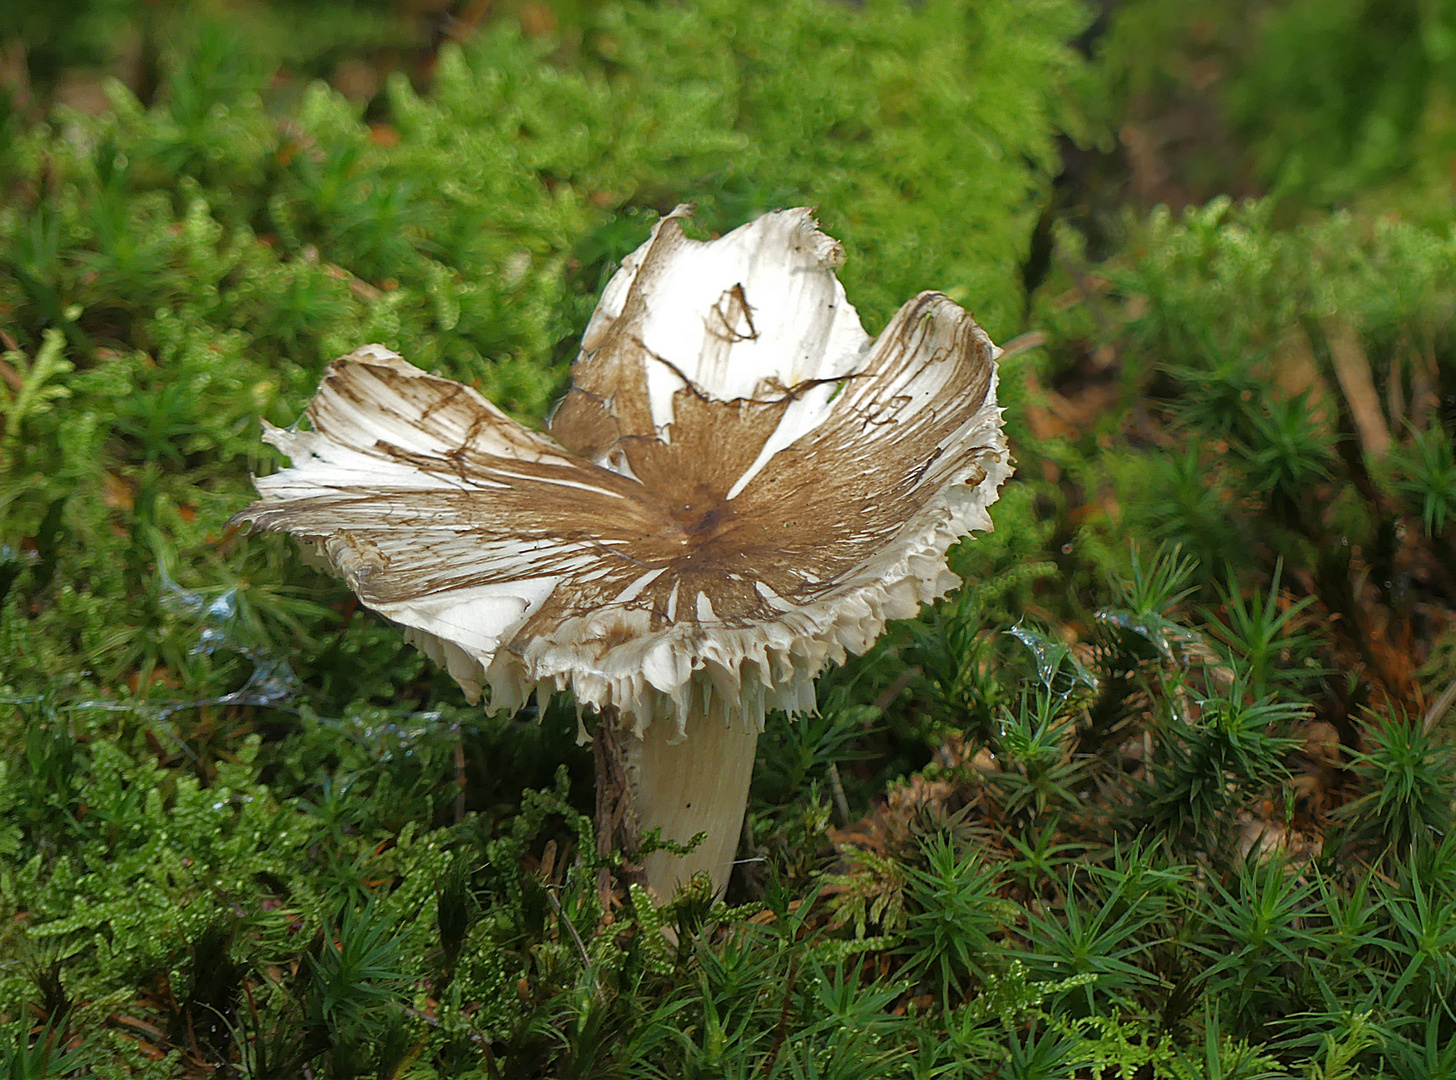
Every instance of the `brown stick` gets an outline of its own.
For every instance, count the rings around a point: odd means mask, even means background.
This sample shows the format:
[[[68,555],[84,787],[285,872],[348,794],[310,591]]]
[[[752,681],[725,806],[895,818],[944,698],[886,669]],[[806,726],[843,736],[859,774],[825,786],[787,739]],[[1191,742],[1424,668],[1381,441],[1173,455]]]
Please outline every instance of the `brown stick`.
[[[636,830],[626,767],[626,749],[623,745],[619,718],[615,709],[608,709],[598,714],[592,739],[596,786],[595,799],[596,851],[598,858],[604,862],[616,847],[631,857],[636,854],[639,836]],[[613,906],[613,884],[611,871],[604,864],[599,871],[597,884],[604,912]],[[624,876],[636,876],[624,868]]]
[[[1392,442],[1390,433],[1381,410],[1368,359],[1355,331],[1348,323],[1330,320],[1324,326],[1337,379],[1347,401],[1364,452],[1372,460],[1383,458],[1389,450]]]

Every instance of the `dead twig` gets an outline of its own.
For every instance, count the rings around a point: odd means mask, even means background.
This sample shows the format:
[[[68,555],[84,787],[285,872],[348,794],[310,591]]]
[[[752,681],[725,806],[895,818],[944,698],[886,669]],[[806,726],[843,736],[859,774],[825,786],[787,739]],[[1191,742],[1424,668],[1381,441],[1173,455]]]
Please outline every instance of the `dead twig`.
[[[0,378],[14,391],[18,393],[24,388],[24,379],[14,367],[2,358],[0,358]]]
[[[771,1076],[778,1057],[787,1035],[793,992],[798,973],[799,962],[797,955],[791,964],[787,979],[778,1023],[775,1034],[775,1040],[760,1069],[760,1076]]]
[[[18,393],[23,389],[25,380],[23,376],[6,360],[0,357],[0,377],[14,391]],[[0,345],[3,345],[6,352],[23,355],[15,338],[3,329],[0,329]]]
[[[1327,320],[1324,327],[1331,358],[1340,387],[1348,403],[1365,454],[1373,460],[1380,460],[1390,451],[1392,439],[1381,408],[1368,359],[1355,331],[1348,323]]]
[[[1432,704],[1427,711],[1424,718],[1423,729],[1428,734],[1456,700],[1456,680],[1453,680],[1436,700]]]
[[[458,825],[464,820],[466,809],[466,794],[467,784],[465,747],[464,749],[463,734],[458,736],[454,749],[454,762],[455,782],[457,790],[454,806],[454,822]]]
[[[998,361],[1003,361],[1008,357],[1016,354],[1043,346],[1047,340],[1047,335],[1040,331],[1032,331],[1022,334],[1012,339],[1001,346],[997,355]]]
[[[873,706],[875,710],[882,711],[895,701],[906,688],[923,672],[918,664],[903,671],[898,678],[875,699]]]
[[[847,826],[851,822],[850,812],[841,778],[836,762],[830,762],[827,770],[836,809],[840,819],[841,825]]]
[[[580,957],[585,967],[593,972],[592,976],[593,992],[600,999],[601,993],[601,987],[583,940],[570,918],[566,916],[554,892],[555,886],[546,885],[546,895],[559,921],[564,922],[579,952]]]

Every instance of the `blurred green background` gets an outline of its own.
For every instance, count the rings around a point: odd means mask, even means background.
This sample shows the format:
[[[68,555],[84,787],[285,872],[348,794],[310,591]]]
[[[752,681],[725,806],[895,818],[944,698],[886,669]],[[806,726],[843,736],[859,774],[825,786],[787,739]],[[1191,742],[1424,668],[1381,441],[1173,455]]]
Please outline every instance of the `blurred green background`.
[[[1456,683],[1456,4],[1450,0],[753,2],[8,0],[0,9],[0,1074],[18,1077],[1210,1077],[1456,1076],[1456,777],[1450,743]],[[331,358],[378,340],[537,425],[557,395],[599,290],[660,214],[686,200],[704,237],[777,207],[809,204],[846,248],[845,287],[872,332],[919,289],[943,289],[1007,344],[1000,391],[1018,471],[995,508],[996,529],[952,552],[966,587],[820,681],[820,716],[768,725],[730,907],[615,888],[592,835],[592,768],[567,700],[491,717],[280,536],[245,537],[224,527],[279,458],[259,444],[260,420],[292,424]]]

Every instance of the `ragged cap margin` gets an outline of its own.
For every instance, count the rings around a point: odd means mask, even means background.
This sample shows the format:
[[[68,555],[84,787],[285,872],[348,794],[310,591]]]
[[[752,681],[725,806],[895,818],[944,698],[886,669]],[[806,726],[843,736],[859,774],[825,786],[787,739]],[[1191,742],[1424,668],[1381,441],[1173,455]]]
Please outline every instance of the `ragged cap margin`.
[[[293,458],[293,467],[257,481],[262,499],[235,519],[289,531],[314,545],[370,607],[405,625],[408,637],[458,681],[473,700],[489,685],[492,709],[516,709],[535,691],[572,691],[580,705],[617,710],[639,730],[669,720],[684,735],[689,718],[762,725],[767,710],[808,711],[814,708],[813,680],[825,665],[868,650],[890,619],[911,617],[960,583],[946,564],[946,552],[963,534],[992,528],[988,509],[1011,470],[996,399],[995,347],[969,316],[940,294],[923,294],[907,304],[872,346],[832,274],[841,250],[814,227],[807,210],[768,215],[707,245],[686,239],[669,217],[614,277],[590,326],[573,383],[612,373],[622,394],[649,390],[653,359],[673,346],[647,322],[659,294],[643,281],[672,282],[675,266],[694,260],[697,273],[720,275],[721,295],[702,324],[742,317],[753,331],[696,343],[702,353],[714,349],[715,378],[764,398],[794,394],[820,371],[840,379],[797,417],[793,441],[777,447],[790,481],[799,463],[820,470],[801,491],[811,519],[873,514],[869,503],[814,515],[834,454],[843,449],[843,469],[871,475],[876,462],[919,430],[924,448],[910,475],[885,475],[883,489],[914,508],[872,550],[802,592],[810,601],[796,603],[759,582],[762,610],[751,617],[717,612],[702,592],[675,614],[676,586],[666,613],[633,605],[633,585],[548,619],[554,593],[598,571],[578,556],[536,566],[531,552],[555,541],[512,542],[507,523],[490,519],[494,503],[526,494],[560,502],[578,488],[645,503],[649,494],[625,466],[614,478],[546,436],[521,428],[472,390],[416,369],[382,346],[366,346],[332,365],[307,413],[315,431],[269,429],[264,438]],[[804,288],[848,309],[824,334],[834,346],[788,327],[752,325],[760,290],[754,265],[782,274],[777,258],[807,281]],[[495,560],[515,574],[462,588],[460,572],[432,592],[403,579],[424,560],[421,547],[459,565]],[[742,407],[743,398],[717,399],[694,380],[700,356],[669,365],[686,393],[723,409]],[[659,391],[649,435],[671,442]],[[636,583],[675,572],[671,566],[638,562]],[[411,499],[451,499],[431,516],[411,513]],[[779,339],[795,341],[793,357],[755,355]],[[752,490],[756,475],[719,496],[726,503]],[[607,552],[635,562],[630,541],[614,540]],[[574,535],[599,524],[599,517],[557,527]],[[639,448],[644,436],[630,431],[613,445]],[[757,378],[743,375],[748,362],[767,364]],[[714,296],[712,280],[697,291]]]

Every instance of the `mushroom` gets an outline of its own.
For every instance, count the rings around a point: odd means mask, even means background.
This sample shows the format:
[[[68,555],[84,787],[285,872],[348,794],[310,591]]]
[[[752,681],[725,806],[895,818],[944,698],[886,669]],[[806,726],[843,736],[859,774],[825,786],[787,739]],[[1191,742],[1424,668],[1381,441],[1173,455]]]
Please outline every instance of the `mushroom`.
[[[367,605],[394,621],[476,701],[489,686],[491,710],[518,710],[530,696],[568,690],[596,715],[599,826],[632,847],[652,830],[680,845],[707,834],[690,855],[650,851],[641,863],[647,882],[663,895],[704,869],[720,893],[727,883],[744,815],[758,735],[770,710],[814,710],[814,678],[828,664],[868,650],[889,620],[909,617],[959,584],[945,553],[966,532],[993,528],[987,509],[1011,470],[996,395],[998,350],[968,314],[940,292],[924,292],[904,305],[876,339],[869,339],[834,272],[844,253],[803,208],[770,213],[708,243],[684,235],[681,208],[664,218],[613,277],[586,329],[568,390],[549,421],[549,437],[516,424],[471,387],[422,371],[382,345],[365,346],[331,364],[305,414],[310,429],[265,427],[265,439],[291,458],[291,466],[255,482],[262,497],[234,520],[288,532],[315,547]]]

